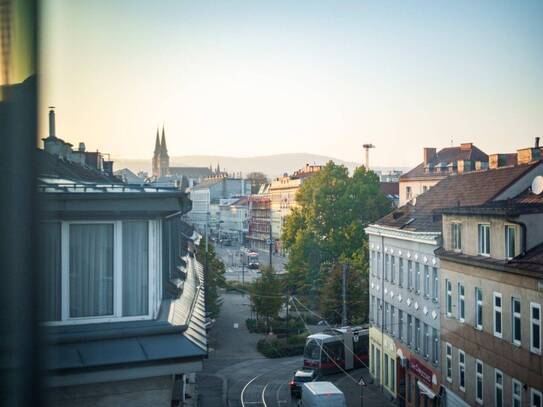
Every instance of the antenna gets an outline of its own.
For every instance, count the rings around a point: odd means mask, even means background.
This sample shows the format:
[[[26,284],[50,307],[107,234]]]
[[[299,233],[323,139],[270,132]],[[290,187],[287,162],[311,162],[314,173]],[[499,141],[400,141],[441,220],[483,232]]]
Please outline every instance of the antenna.
[[[369,150],[373,148],[376,148],[376,146],[370,143],[371,144],[363,144],[363,148],[365,149],[365,164],[366,170],[369,170]]]

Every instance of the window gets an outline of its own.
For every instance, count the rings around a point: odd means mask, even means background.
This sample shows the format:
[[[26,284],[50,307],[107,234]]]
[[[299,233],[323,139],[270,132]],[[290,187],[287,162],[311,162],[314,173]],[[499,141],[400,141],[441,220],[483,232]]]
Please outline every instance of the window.
[[[437,365],[439,362],[439,348],[440,344],[439,337],[437,329],[433,328],[432,330],[433,340],[433,353],[432,357],[433,363]]]
[[[408,200],[412,199],[412,188],[410,186],[406,186],[406,199]]]
[[[385,386],[388,387],[389,387],[389,358],[387,354],[385,352],[384,357],[384,361],[383,366],[384,364],[383,381]]]
[[[458,352],[458,361],[459,381],[459,386],[460,390],[465,392],[465,355],[464,351],[460,350]]]
[[[403,281],[404,277],[404,259],[400,257],[398,261],[399,263],[399,270],[398,275],[399,279],[398,283],[400,287],[402,287],[404,283]]]
[[[530,393],[530,406],[533,407],[543,407],[543,397],[541,392],[537,390],[531,388]]]
[[[384,276],[385,281],[387,281],[389,280],[390,270],[390,255],[388,254],[386,254],[385,259],[386,262],[385,267],[385,278]]]
[[[521,345],[521,303],[520,299],[512,297],[511,301],[512,319],[512,340],[515,345]]]
[[[421,343],[420,344],[421,338],[421,331],[420,320],[417,318],[415,318],[415,349],[418,351],[420,351]]]
[[[428,186],[424,185],[423,188],[423,193],[424,193],[428,190]]]
[[[430,337],[430,330],[428,325],[424,323],[423,328],[423,354],[425,358],[429,358]]]
[[[477,359],[476,362],[476,400],[479,404],[483,405],[483,362]]]
[[[511,259],[516,256],[515,255],[515,227],[510,225],[506,225],[505,228],[505,255],[507,259]]]
[[[421,273],[420,268],[420,264],[417,262],[415,262],[415,289],[417,294],[420,293],[420,285],[421,281],[420,276]]]
[[[376,254],[377,259],[376,262],[377,267],[376,274],[377,278],[380,279],[381,277],[381,254],[382,253],[378,252]]]
[[[502,297],[500,293],[494,292],[494,335],[497,337],[501,338],[502,336]]]
[[[400,309],[398,309],[398,338],[399,338],[401,342],[404,338],[403,326],[404,322],[404,314],[402,310]]]
[[[458,318],[460,322],[464,322],[465,320],[465,288],[463,284],[459,283],[458,284]]]
[[[462,247],[461,246],[461,224],[459,223],[452,223],[451,226],[451,234],[452,246],[453,250],[458,251],[460,251]]]
[[[512,379],[512,407],[521,407],[522,403],[522,383],[515,379]]]
[[[430,290],[430,278],[429,267],[428,265],[424,265],[424,296],[427,298],[429,298]]]
[[[395,389],[395,362],[393,358],[390,358],[389,361],[390,366],[389,370],[390,374],[390,378],[389,382],[390,384],[390,388],[394,393]]]
[[[408,323],[407,330],[407,342],[409,346],[412,346],[413,342],[413,337],[412,339],[413,331],[413,319],[412,315],[408,314],[407,317],[407,325]]]
[[[530,332],[531,340],[531,344],[530,348],[532,352],[540,354],[541,352],[541,305],[536,303],[531,303],[530,306],[531,323]]]
[[[384,307],[385,305],[385,314],[384,323],[383,327],[386,332],[390,326],[390,308],[389,303],[385,302]]]
[[[395,307],[391,305],[390,307],[391,309],[390,327],[390,332],[394,335],[395,330],[396,332],[395,325],[396,327],[395,320]]]
[[[483,328],[483,299],[482,290],[476,286],[475,291],[475,327],[480,330],[484,329]]]
[[[503,374],[500,370],[496,369],[495,370],[495,407],[503,407]]]
[[[393,256],[391,256],[390,263],[390,280],[393,284],[394,283],[396,279],[395,272],[395,257]]]
[[[372,322],[374,321],[375,305],[375,298],[372,294],[370,297],[370,322]]]
[[[376,322],[377,326],[381,327],[381,320],[382,308],[381,301],[378,297],[377,299],[377,304],[376,311],[377,309],[376,316]]]
[[[371,275],[374,276],[375,276],[376,267],[375,262],[375,251],[371,251],[370,253],[370,257]]]
[[[434,301],[438,302],[439,290],[439,280],[437,267],[432,267],[433,288],[433,297]]]
[[[490,256],[490,224],[478,224],[478,245],[479,243],[478,253],[481,255]]]
[[[448,343],[446,343],[446,375],[447,381],[452,383],[452,346]]]
[[[412,285],[413,279],[412,275],[413,273],[413,268],[412,270],[413,264],[414,263],[410,260],[408,260],[408,270],[407,283],[407,287],[410,291],[413,287],[413,283]]]
[[[40,291],[43,297],[43,302],[39,305],[42,312],[39,320],[48,321],[57,321],[61,320],[61,278],[62,274],[61,263],[61,222],[44,222],[40,224],[40,264],[42,268],[42,282],[44,289]]]
[[[451,281],[447,279],[446,282],[446,314],[449,318],[452,314],[452,285]]]

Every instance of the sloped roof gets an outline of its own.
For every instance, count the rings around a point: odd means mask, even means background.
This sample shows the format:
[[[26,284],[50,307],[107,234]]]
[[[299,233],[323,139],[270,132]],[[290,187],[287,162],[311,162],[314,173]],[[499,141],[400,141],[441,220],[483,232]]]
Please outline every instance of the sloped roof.
[[[535,272],[543,275],[543,243],[528,251],[525,255],[517,257],[507,262],[507,266],[512,267],[523,270],[529,272]]]
[[[481,205],[489,202],[510,185],[542,162],[529,164],[451,175],[423,194],[417,197],[414,205],[409,203],[395,210],[376,222],[377,225],[385,226],[414,231],[440,231],[441,225],[440,219],[433,215],[436,210],[458,206],[472,206]]]
[[[169,167],[170,174],[175,175],[184,175],[190,178],[195,178],[208,177],[212,175],[212,171],[206,167]]]
[[[481,161],[488,161],[488,155],[472,144],[470,148],[460,146],[458,147],[449,147],[441,149],[429,162],[430,164],[435,165],[442,163],[447,164],[453,163],[460,160]],[[405,173],[400,176],[400,180],[405,180],[415,178],[422,178],[431,177],[431,178],[447,176],[449,174],[431,173],[426,172],[424,162],[422,162],[414,168],[406,173]]]
[[[385,195],[399,195],[399,183],[397,182],[380,182],[380,191]]]

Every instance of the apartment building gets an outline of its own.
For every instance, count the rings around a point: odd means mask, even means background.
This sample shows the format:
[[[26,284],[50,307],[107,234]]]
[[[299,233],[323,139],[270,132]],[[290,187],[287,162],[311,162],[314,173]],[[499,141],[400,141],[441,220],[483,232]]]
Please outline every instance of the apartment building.
[[[260,188],[259,192],[250,196],[248,200],[249,212],[249,216],[247,240],[249,248],[256,250],[268,250],[269,246],[267,242],[270,237],[271,219],[270,197],[268,192],[269,184],[263,184]]]
[[[370,372],[402,406],[437,405],[441,399],[443,352],[440,340],[443,284],[441,276],[441,260],[435,253],[442,243],[442,219],[436,211],[449,207],[482,205],[514,197],[527,188],[535,176],[543,174],[543,164],[535,159],[518,165],[451,175],[437,184],[430,190],[413,201],[395,210],[367,228],[365,232],[369,235],[370,263]],[[391,338],[395,345],[395,359],[391,359],[390,344]]]
[[[533,185],[514,197],[477,206],[459,206],[443,210],[443,247],[436,252],[441,262],[441,285],[443,289],[443,306],[441,310],[442,367],[445,389],[445,406],[468,406],[478,405],[543,407],[542,313],[543,295],[543,177],[538,176],[533,179]]]

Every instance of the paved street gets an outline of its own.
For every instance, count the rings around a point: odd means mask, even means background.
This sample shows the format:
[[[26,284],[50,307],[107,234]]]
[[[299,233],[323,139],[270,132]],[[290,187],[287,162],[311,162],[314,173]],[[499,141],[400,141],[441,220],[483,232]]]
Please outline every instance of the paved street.
[[[210,354],[208,359],[204,361],[204,370],[198,376],[200,407],[215,407],[220,405],[248,407],[246,406],[282,407],[295,406],[296,402],[290,398],[288,383],[294,371],[303,365],[302,356],[277,359],[265,359],[256,349],[256,343],[263,335],[249,333],[245,326],[245,319],[250,317],[250,313],[248,297],[235,293],[225,293],[221,313],[210,333]],[[346,395],[349,407],[360,406],[360,388],[353,383],[351,377],[342,374],[325,377],[336,384]],[[364,388],[364,406],[389,406],[388,400],[382,395],[377,386],[370,385]],[[367,378],[367,371],[360,370],[348,372],[357,381],[363,373]]]

